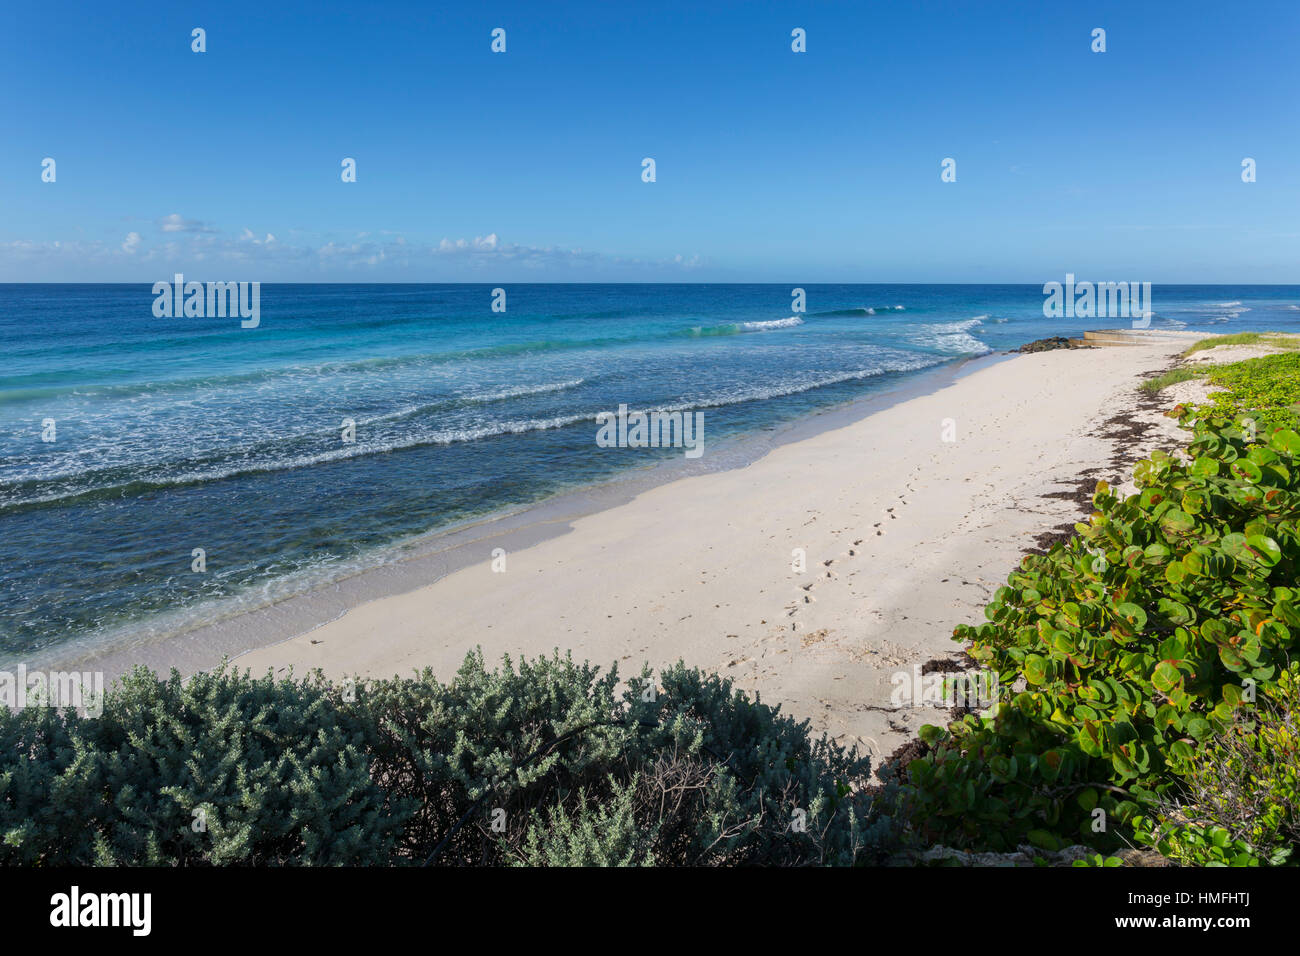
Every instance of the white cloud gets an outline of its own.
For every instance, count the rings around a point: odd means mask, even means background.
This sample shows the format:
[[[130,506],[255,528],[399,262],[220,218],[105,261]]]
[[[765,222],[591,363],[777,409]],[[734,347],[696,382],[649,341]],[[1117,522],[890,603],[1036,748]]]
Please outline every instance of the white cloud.
[[[476,237],[472,240],[461,239],[453,240],[443,238],[438,246],[438,253],[454,253],[466,251],[475,252],[492,252],[498,249],[499,240],[494,232],[485,237]]]
[[[184,232],[189,233],[213,233],[217,231],[198,220],[187,220],[177,213],[173,213],[157,221],[159,228],[166,233]]]
[[[363,277],[369,281],[534,281],[589,277],[607,280],[633,280],[696,270],[704,265],[699,256],[646,259],[618,257],[571,247],[533,246],[505,242],[494,232],[470,238],[443,238],[435,242],[407,238],[384,231],[360,233],[353,241],[308,242],[296,238],[296,230],[289,230],[290,242],[280,242],[272,231],[259,234],[246,227],[236,236],[225,235],[203,223],[172,214],[158,221],[162,235],[151,239],[132,230],[122,242],[18,240],[0,243],[0,281],[38,277],[35,281],[152,281],[157,276],[203,264],[202,271],[214,277],[245,276],[262,281],[324,281]]]

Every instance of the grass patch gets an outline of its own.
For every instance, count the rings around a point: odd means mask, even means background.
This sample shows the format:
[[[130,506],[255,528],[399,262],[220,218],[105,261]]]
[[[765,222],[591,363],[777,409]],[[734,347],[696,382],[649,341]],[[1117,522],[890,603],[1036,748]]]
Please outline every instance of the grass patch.
[[[1142,383],[1139,387],[1141,391],[1151,394],[1156,394],[1166,387],[1195,378],[1203,377],[1207,372],[1203,369],[1196,369],[1188,367],[1180,367],[1171,369]]]
[[[1261,337],[1261,333],[1247,332],[1201,339],[1191,346],[1182,354],[1188,355],[1215,347],[1231,345],[1250,345],[1259,344]]]
[[[1189,347],[1182,355],[1186,356],[1198,352],[1221,346],[1244,345],[1258,345],[1282,349],[1300,349],[1300,338],[1278,333],[1243,332],[1239,333],[1212,337],[1200,340]]]

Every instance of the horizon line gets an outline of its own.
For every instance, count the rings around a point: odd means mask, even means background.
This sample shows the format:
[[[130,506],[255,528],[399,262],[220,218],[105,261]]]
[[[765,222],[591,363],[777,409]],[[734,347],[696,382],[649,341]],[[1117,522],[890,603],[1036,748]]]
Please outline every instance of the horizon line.
[[[933,286],[1018,286],[1037,288],[1043,284],[1038,282],[881,282],[830,281],[754,282],[733,281],[719,282],[689,282],[645,281],[604,282],[561,280],[555,281],[416,281],[412,280],[352,282],[337,280],[310,281],[264,280],[239,280],[268,285],[291,285],[388,286],[401,285],[424,286],[594,286],[773,286],[777,287],[858,286],[928,287]],[[46,281],[0,282],[0,286],[122,286],[151,285],[155,282],[169,280],[118,280],[114,281]],[[1300,287],[1300,282],[1229,282],[1207,283],[1159,282],[1151,280],[1151,286],[1177,286],[1193,288],[1238,287]],[[1101,281],[1086,279],[1076,279],[1076,284]]]

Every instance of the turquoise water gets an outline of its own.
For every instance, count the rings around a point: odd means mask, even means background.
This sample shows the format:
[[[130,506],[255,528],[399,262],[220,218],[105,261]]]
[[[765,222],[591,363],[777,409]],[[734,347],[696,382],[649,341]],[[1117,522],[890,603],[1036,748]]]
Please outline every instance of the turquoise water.
[[[618,408],[703,411],[706,447],[865,395],[928,367],[1043,337],[1128,324],[1120,320],[1046,320],[1040,286],[806,286],[806,312],[794,313],[789,285],[519,285],[506,287],[506,312],[493,312],[491,286],[267,285],[260,290],[260,326],[243,330],[237,318],[157,318],[148,285],[0,285],[0,575],[0,659],[181,612],[198,622],[209,609],[236,598],[250,607],[360,567],[384,545],[610,477],[682,450],[597,447],[595,414]],[[1300,328],[1300,287],[1155,287],[1153,327],[1221,332]],[[196,547],[206,551],[206,572],[190,570]],[[341,440],[344,419],[355,421],[355,442]]]

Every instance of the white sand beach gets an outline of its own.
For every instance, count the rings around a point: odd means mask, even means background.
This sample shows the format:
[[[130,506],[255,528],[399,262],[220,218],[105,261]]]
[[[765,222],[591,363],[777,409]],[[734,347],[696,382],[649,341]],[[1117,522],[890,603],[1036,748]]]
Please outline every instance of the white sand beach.
[[[685,478],[647,491],[629,502],[575,521],[568,532],[506,556],[506,571],[494,573],[490,540],[480,562],[412,592],[375,600],[292,640],[244,654],[234,662],[255,672],[320,669],[332,677],[405,675],[426,666],[450,680],[469,649],[479,644],[489,660],[561,650],[602,665],[617,661],[625,676],[647,662],[657,668],[680,659],[726,676],[840,740],[886,755],[944,711],[890,706],[891,676],[960,651],[950,637],[955,624],[980,621],[982,607],[1039,535],[1081,519],[1078,489],[1100,477],[1113,481],[1155,444],[1173,448],[1178,429],[1135,389],[1144,374],[1166,368],[1190,338],[1152,335],[1143,345],[1023,354],[990,363],[932,394],[913,398],[852,424],[780,447],[745,468]],[[796,572],[797,548],[806,553],[806,571]],[[1132,421],[1154,423],[1144,436]]]

